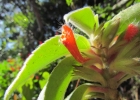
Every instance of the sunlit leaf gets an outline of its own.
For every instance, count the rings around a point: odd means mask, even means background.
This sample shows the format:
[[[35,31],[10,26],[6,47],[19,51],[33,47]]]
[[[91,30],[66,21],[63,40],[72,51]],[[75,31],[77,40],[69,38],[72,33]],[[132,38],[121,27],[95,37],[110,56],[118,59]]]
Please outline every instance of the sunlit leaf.
[[[45,85],[49,77],[50,76],[48,72],[44,72],[42,75],[43,79],[39,80],[39,83],[42,90]]]
[[[69,54],[69,53],[65,47],[61,42],[60,44],[59,38],[60,40],[60,36],[56,36],[48,40],[37,48],[36,50],[32,52],[32,53],[25,62],[21,70],[18,74],[14,81],[12,83],[8,88],[6,91],[4,98],[4,100],[8,100],[8,99],[13,91],[17,89],[19,86],[24,84],[29,77],[43,68],[45,68],[47,64],[48,64],[61,57],[67,54]],[[80,50],[80,51],[84,51],[89,49],[90,47],[90,45],[87,39],[84,37],[80,35],[76,35],[76,39],[78,46]]]
[[[98,23],[97,20],[98,22],[97,17],[98,19],[97,15],[95,19],[94,17],[94,13],[91,9],[90,7],[84,7],[84,8],[73,11],[69,13],[64,16],[64,19],[66,23],[71,23],[77,27],[82,31],[86,33],[88,35],[92,34],[95,28],[94,29],[95,26],[98,27]]]
[[[138,23],[140,20],[140,14],[139,16],[140,10],[139,11],[140,7],[140,3],[138,3],[122,11],[114,17],[111,21],[113,21],[117,19],[120,19],[120,25],[118,30],[118,34],[121,34],[127,27],[130,23]]]

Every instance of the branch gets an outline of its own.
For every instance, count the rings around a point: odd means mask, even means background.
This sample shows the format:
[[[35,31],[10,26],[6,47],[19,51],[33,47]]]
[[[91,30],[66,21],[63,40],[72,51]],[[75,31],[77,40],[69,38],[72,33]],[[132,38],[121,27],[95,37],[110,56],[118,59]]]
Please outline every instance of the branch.
[[[38,10],[36,6],[38,5],[36,4],[35,0],[28,0],[30,4],[30,6],[31,6],[36,18],[38,26],[38,31],[41,31],[42,27],[43,27],[41,17]]]
[[[122,7],[127,3],[130,1],[128,0],[121,0],[121,1],[114,5],[112,8],[113,11],[118,9]]]

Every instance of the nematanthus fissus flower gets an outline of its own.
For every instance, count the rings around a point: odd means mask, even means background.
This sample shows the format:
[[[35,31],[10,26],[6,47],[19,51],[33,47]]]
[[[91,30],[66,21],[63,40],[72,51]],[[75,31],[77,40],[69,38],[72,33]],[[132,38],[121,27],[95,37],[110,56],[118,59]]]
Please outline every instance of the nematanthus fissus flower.
[[[90,68],[100,73],[102,73],[102,69],[101,71],[100,68],[96,66],[92,65],[94,64],[88,64],[93,60],[90,59],[93,59],[89,57],[87,58],[86,56],[86,58],[82,56],[80,52],[76,43],[76,41],[74,37],[74,34],[72,30],[68,25],[64,24],[62,27],[62,32],[60,40],[65,46],[76,60],[81,63],[84,64]],[[95,57],[93,58],[97,58],[97,59],[97,60],[94,61],[96,62],[98,60],[98,58],[99,57]],[[91,52],[91,50],[88,51]],[[88,62],[89,62],[89,63],[85,63]],[[93,51],[92,53],[94,53]]]
[[[75,40],[73,31],[72,30],[68,25],[64,24],[62,27],[62,34],[60,40],[65,46],[73,56],[75,59],[81,63],[83,63],[88,60],[89,59],[87,59],[83,57],[82,56],[80,53],[80,52],[78,48]]]

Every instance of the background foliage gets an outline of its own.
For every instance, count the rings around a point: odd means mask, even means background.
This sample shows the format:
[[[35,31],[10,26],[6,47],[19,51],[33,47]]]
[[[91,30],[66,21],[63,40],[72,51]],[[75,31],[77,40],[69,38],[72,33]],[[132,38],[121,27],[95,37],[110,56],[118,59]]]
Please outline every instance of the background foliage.
[[[140,2],[140,0],[58,0],[5,0],[0,0],[0,7],[1,5],[0,12],[0,100],[2,99],[5,89],[8,87],[12,80],[16,75],[25,59],[27,58],[34,49],[44,41],[53,36],[56,34],[60,34],[59,30],[63,21],[63,15],[73,10],[86,6],[90,6],[92,7],[94,12],[98,14],[99,14],[99,19],[100,23],[106,21],[110,19],[116,14],[123,9],[124,9],[136,3]],[[41,90],[49,76],[49,71],[50,73],[55,65],[56,67],[57,61],[50,65],[47,65],[52,67],[48,69],[41,70],[40,72],[33,76],[31,76],[31,78],[26,84],[23,88],[13,94],[12,100],[18,100],[15,98],[23,98],[27,100],[35,100],[38,95],[40,90]],[[119,90],[121,91],[122,95],[126,95],[127,98],[132,99],[134,96],[139,95],[132,91],[138,91],[139,79],[140,78],[136,77],[132,79],[125,82],[120,86]],[[66,95],[70,93],[69,92],[73,90],[75,83],[76,82],[72,82],[67,91]],[[19,92],[23,94],[19,96]],[[28,91],[30,93],[28,93],[24,91]],[[134,85],[133,87],[130,85]]]

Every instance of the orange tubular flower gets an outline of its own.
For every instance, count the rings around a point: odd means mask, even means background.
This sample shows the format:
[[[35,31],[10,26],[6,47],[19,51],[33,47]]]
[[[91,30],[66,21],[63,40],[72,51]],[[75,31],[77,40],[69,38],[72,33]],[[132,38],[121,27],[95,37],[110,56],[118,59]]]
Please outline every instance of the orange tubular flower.
[[[127,29],[125,33],[124,40],[129,41],[127,42],[131,41],[134,36],[139,32],[139,28],[135,25],[133,24],[129,24],[129,27],[128,25]]]
[[[62,27],[62,34],[60,39],[61,41],[69,51],[72,55],[78,62],[83,63],[87,61],[88,59],[83,58],[82,55],[81,55],[76,43],[72,29],[67,25],[65,23]]]

